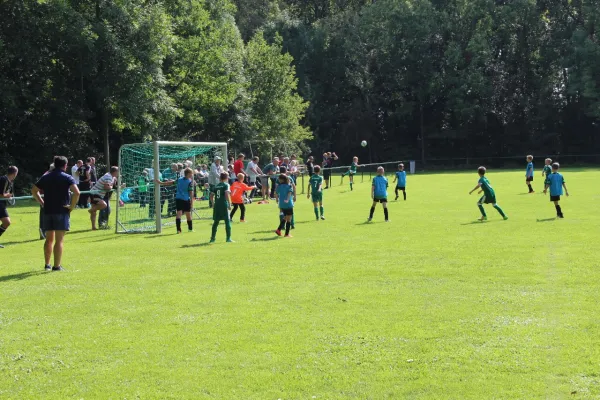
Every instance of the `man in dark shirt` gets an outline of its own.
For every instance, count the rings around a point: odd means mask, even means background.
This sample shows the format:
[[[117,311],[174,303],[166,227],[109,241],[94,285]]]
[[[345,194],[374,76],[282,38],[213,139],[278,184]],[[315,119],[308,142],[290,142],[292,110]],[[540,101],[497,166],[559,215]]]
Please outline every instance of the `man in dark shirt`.
[[[76,207],[80,194],[77,186],[73,177],[66,173],[67,167],[67,158],[62,156],[55,156],[54,161],[55,169],[41,177],[32,188],[32,195],[37,202],[44,207],[44,218],[43,222],[46,235],[46,239],[44,248],[45,264],[45,270],[59,271],[63,270],[61,263],[62,258],[64,237],[66,233],[70,228],[70,212]],[[54,253],[54,266],[50,266],[50,260]],[[44,198],[42,199],[40,191],[44,191]]]
[[[13,197],[13,182],[18,174],[18,168],[14,166],[10,166],[7,171],[6,175],[0,177],[0,199],[5,199],[0,201],[0,237],[4,234],[10,225],[11,221],[7,209],[7,200]],[[0,245],[0,248],[4,248],[4,246]]]
[[[79,181],[78,187],[81,192],[89,191],[91,187],[91,168],[92,158],[88,157],[85,164],[84,164],[78,169]],[[89,194],[85,193],[80,196],[78,207],[82,208],[87,208],[89,203]]]

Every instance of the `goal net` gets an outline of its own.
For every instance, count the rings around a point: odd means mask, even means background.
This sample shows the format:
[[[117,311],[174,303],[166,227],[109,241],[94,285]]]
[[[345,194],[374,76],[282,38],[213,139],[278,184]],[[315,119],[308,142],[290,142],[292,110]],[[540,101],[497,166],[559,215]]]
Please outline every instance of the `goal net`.
[[[117,208],[116,219],[116,233],[162,232],[162,227],[175,223],[175,204],[176,186],[161,186],[154,183],[155,178],[162,181],[176,179],[183,174],[181,167],[191,166],[194,171],[195,195],[194,209],[192,215],[194,219],[212,219],[212,214],[208,204],[208,192],[204,187],[208,182],[208,178],[201,173],[197,173],[197,167],[205,165],[207,173],[215,157],[220,156],[224,167],[227,172],[227,143],[164,142],[159,141],[150,143],[122,145],[119,155],[119,165],[120,171],[118,197],[120,204]]]

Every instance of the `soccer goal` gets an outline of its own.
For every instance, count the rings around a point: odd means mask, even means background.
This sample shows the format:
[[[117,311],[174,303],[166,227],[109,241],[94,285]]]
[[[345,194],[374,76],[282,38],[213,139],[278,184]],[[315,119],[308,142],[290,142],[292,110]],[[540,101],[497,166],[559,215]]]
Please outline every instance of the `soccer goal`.
[[[156,141],[150,143],[128,144],[121,147],[119,154],[119,163],[120,173],[118,189],[118,203],[116,217],[116,233],[161,232],[163,227],[175,223],[175,201],[176,187],[155,185],[155,178],[162,181],[179,178],[178,164],[191,165],[194,170],[199,165],[207,165],[209,171],[211,164],[216,156],[221,156],[225,171],[227,171],[227,143],[177,142]],[[192,213],[194,219],[211,219],[212,215],[204,186],[207,181],[205,177],[195,173],[195,196],[194,209]]]

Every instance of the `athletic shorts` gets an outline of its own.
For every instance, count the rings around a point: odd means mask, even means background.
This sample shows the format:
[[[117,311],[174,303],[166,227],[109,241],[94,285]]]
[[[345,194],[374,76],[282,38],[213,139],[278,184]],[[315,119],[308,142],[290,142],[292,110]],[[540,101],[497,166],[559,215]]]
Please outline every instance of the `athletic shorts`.
[[[190,212],[191,210],[191,201],[188,200],[176,199],[176,211]]]
[[[229,213],[227,209],[221,210],[214,209],[213,216],[213,221],[219,221],[224,220],[228,221],[230,220]]]
[[[96,204],[100,201],[102,201],[104,200],[103,196],[96,194],[92,194],[90,198],[90,203],[92,204]]]
[[[496,204],[496,200],[495,196],[489,197],[488,197],[484,195],[479,199],[478,204]]]
[[[322,202],[323,198],[323,193],[311,193],[312,203]]]
[[[388,202],[387,198],[378,198],[376,197],[372,200],[376,203],[386,203]]]
[[[405,186],[397,186],[396,189],[404,191],[405,190]]]
[[[550,197],[550,201],[552,202],[556,201],[560,201],[561,196],[560,195],[554,196],[551,195]]]
[[[324,179],[328,179],[331,175],[331,170],[325,170],[324,172],[323,170],[323,175]]]
[[[294,208],[288,208],[286,209],[280,209],[284,216],[292,216],[294,214],[293,209]]]
[[[271,179],[267,176],[263,176],[259,178],[261,179],[260,181],[263,188],[269,189],[269,181]]]
[[[532,182],[534,179],[534,177],[532,176],[528,177],[526,177],[526,181],[528,182]]]
[[[0,219],[5,218],[9,218],[9,215],[7,210],[5,206],[0,206]]]
[[[66,213],[64,214],[44,214],[42,222],[43,230],[46,231],[70,231],[70,215]]]

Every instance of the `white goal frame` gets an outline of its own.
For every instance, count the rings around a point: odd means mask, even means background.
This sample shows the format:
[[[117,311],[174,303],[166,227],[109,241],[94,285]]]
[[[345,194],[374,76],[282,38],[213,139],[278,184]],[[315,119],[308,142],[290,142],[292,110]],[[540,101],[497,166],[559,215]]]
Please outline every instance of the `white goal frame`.
[[[226,172],[228,167],[227,150],[227,143],[223,142],[184,142],[162,141],[153,141],[153,168],[155,172],[154,178],[158,178],[157,174],[160,169],[160,146],[174,146],[191,147],[195,146],[202,147],[214,147],[220,149],[222,156],[222,164]],[[158,234],[162,233],[162,213],[158,210],[161,210],[161,195],[160,190],[161,186],[153,184],[155,208],[156,230]],[[119,174],[117,190],[117,199],[115,233],[118,233],[119,209],[118,202],[121,197],[121,176]],[[121,170],[122,164],[121,155],[121,151],[119,151],[119,167]]]

